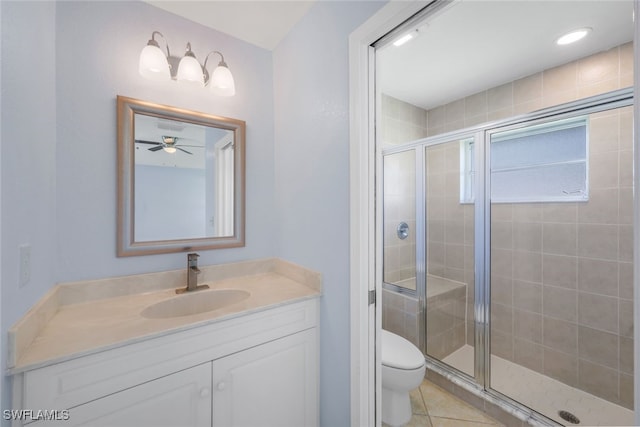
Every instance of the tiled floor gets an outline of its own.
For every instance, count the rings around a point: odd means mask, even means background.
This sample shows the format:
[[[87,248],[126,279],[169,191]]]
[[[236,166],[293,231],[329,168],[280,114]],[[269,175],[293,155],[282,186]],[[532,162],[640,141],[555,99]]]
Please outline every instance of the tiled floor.
[[[406,427],[469,427],[473,426],[480,427],[504,426],[484,413],[445,391],[436,385],[426,380],[424,380],[420,387],[411,393],[411,402],[413,413],[413,417]]]

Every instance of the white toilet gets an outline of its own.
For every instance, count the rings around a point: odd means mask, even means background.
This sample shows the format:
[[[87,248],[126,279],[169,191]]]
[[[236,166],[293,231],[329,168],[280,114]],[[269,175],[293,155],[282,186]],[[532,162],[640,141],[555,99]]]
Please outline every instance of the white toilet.
[[[409,392],[419,386],[423,380],[425,372],[425,357],[416,346],[404,338],[388,331],[382,330],[381,344],[382,362],[382,404],[381,413],[383,422],[391,426],[400,426],[410,421],[412,413],[410,401]]]

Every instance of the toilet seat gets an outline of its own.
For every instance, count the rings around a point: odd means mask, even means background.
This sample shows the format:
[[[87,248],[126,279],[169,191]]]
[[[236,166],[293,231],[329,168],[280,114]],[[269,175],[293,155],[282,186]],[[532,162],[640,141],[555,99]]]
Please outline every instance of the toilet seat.
[[[424,356],[413,343],[400,336],[382,329],[382,338],[381,353],[382,365],[397,369],[408,370],[413,370],[421,368],[425,365],[425,360]]]

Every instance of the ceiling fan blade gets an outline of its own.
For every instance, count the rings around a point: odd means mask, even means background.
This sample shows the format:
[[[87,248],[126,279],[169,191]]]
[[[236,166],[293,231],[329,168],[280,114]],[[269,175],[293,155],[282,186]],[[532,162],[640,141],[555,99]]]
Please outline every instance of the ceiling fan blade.
[[[158,146],[147,149],[150,151],[156,151],[161,150],[164,148],[160,145],[158,145]]]
[[[149,144],[154,145],[161,145],[161,143],[157,142],[142,140],[135,140],[135,143]]]
[[[186,153],[192,155],[192,153],[179,147],[174,147],[181,151]]]

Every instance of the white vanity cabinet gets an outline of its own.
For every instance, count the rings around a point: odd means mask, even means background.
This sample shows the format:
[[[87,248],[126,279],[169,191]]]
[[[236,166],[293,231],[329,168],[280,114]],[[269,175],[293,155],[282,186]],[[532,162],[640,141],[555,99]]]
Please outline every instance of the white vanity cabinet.
[[[16,374],[14,378],[14,409],[68,410],[69,420],[27,422],[15,421],[13,426],[160,427],[205,427],[258,426],[297,427],[318,425],[318,368],[317,297],[201,326],[126,345]]]
[[[212,402],[211,397],[211,363],[206,363],[147,382],[73,408],[69,412],[69,420],[47,421],[38,421],[28,426],[108,427],[122,426],[155,427],[210,427]]]
[[[251,427],[264,426],[285,427],[312,426],[317,424],[316,392],[317,352],[315,330],[309,330],[222,358],[213,362],[213,426],[238,426]]]

